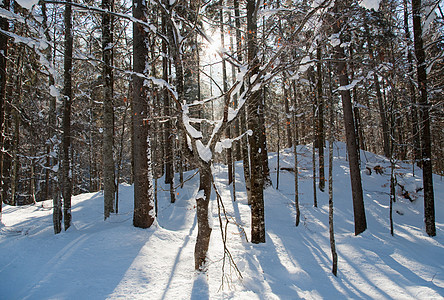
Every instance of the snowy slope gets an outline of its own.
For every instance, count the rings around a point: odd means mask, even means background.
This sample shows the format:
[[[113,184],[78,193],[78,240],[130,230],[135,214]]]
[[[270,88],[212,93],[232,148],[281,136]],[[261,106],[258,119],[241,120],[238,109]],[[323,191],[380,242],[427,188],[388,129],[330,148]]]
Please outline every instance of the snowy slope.
[[[191,178],[178,193],[176,204],[169,204],[167,191],[159,191],[159,217],[156,226],[145,230],[132,227],[132,186],[122,186],[120,190],[120,213],[103,222],[103,197],[101,193],[85,194],[73,197],[73,226],[66,232],[54,236],[52,228],[51,202],[40,203],[34,206],[14,207],[4,206],[0,234],[0,299],[226,299],[338,299],[342,298],[379,299],[442,299],[444,295],[444,183],[439,176],[434,176],[437,236],[432,238],[424,234],[422,192],[410,194],[418,199],[412,202],[399,196],[394,207],[395,237],[391,236],[389,230],[389,169],[383,175],[362,173],[368,228],[362,235],[355,238],[348,170],[343,143],[336,143],[335,147],[334,174],[335,229],[339,263],[338,278],[331,274],[331,256],[328,231],[328,194],[317,191],[319,208],[313,208],[311,161],[311,147],[299,147],[301,220],[300,226],[295,228],[294,189],[294,173],[281,170],[279,190],[268,188],[265,192],[267,243],[259,245],[248,243],[250,231],[250,216],[243,181],[242,162],[236,164],[236,203],[230,200],[232,189],[226,186],[227,179],[226,167],[215,165],[217,184],[230,220],[228,227],[228,245],[243,278],[239,278],[227,262],[223,281],[221,272],[223,252],[215,193],[212,197],[213,230],[210,247],[208,273],[197,275],[194,271],[193,251],[197,230],[194,199],[198,185],[198,175]],[[421,185],[420,177],[413,177],[411,165],[399,164],[397,180],[411,192]],[[389,162],[371,153],[362,154],[363,163],[376,164],[387,167]],[[293,167],[293,153],[288,150],[281,152],[281,166]],[[271,176],[276,187],[276,153],[270,156]],[[192,170],[186,177],[194,175]]]

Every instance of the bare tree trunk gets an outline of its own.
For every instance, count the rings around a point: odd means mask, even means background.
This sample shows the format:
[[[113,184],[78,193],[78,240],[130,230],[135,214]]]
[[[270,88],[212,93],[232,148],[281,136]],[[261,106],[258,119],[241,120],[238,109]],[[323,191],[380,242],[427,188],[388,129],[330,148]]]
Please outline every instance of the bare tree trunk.
[[[147,98],[147,90],[144,84],[144,79],[136,75],[133,75],[133,108],[134,154],[134,209],[133,224],[135,227],[146,228],[150,227],[154,221],[155,217],[154,209],[153,188],[151,162],[151,151],[148,133],[149,129],[149,111]],[[143,27],[133,23],[133,69],[136,74],[145,74],[148,54],[147,41],[147,34]],[[133,17],[146,22],[147,9],[146,2],[142,0],[133,0]]]
[[[64,15],[65,33],[64,72],[63,106],[62,151],[62,183],[64,226],[65,231],[71,226],[71,204],[72,188],[70,172],[71,170],[70,160],[71,138],[71,115],[72,93],[72,58],[73,46],[72,23],[72,8],[70,3],[66,3]]]
[[[264,200],[263,195],[264,184],[263,155],[264,148],[261,135],[265,135],[261,121],[261,113],[264,113],[261,109],[262,102],[261,95],[261,91],[257,90],[251,94],[247,101],[248,123],[248,128],[254,132],[249,139],[251,161],[250,159],[251,182],[251,241],[254,243],[265,243],[265,238]],[[256,0],[247,0],[247,36],[248,62],[251,70],[250,77],[250,85],[253,76],[259,73],[259,61],[257,55],[257,21]]]
[[[346,140],[349,162],[352,193],[354,214],[355,232],[355,236],[361,233],[367,228],[366,220],[363,197],[361,177],[358,156],[358,148],[356,142],[356,135],[354,125],[350,91],[345,88],[339,92],[341,93],[342,103],[344,118],[344,125],[346,133]],[[349,83],[346,65],[346,59],[344,50],[339,43],[334,49],[337,62],[337,72],[339,77],[340,87],[346,87]],[[337,19],[333,26],[334,32],[336,33],[340,33],[343,20],[340,19],[341,11],[337,0],[335,3],[335,13]]]
[[[246,136],[241,140],[241,145],[243,165],[244,173],[245,185],[247,194],[248,204],[251,205],[251,180],[250,163],[248,135],[244,135]],[[242,48],[241,29],[239,0],[235,0],[233,1],[235,13],[236,41],[236,48],[238,56],[238,60],[241,62],[243,59],[242,52]],[[241,132],[246,132],[247,128],[246,108],[245,104],[241,109],[239,113],[240,115],[239,119]],[[241,88],[240,94],[244,93],[243,92],[243,88]]]
[[[380,118],[383,135],[383,148],[385,157],[390,157],[390,143],[388,123],[386,115],[384,101],[382,96],[381,91],[379,80],[376,72],[374,72],[373,77],[377,98],[379,109]],[[369,32],[369,29],[367,25],[367,18],[366,16],[364,24],[367,38],[368,50],[372,66],[374,69],[376,66],[376,61],[374,57],[373,48],[371,41],[371,36]]]
[[[209,223],[209,217],[210,219],[209,210],[209,204],[211,193],[212,176],[211,171],[211,166],[207,163],[201,162],[201,166],[199,167],[200,175],[200,184],[199,189],[196,200],[197,208],[198,233],[195,246],[194,259],[195,257],[195,269],[197,270],[204,271],[206,267],[205,265],[207,252],[209,247],[210,238],[212,230]]]
[[[419,164],[421,157],[420,131],[418,123],[418,113],[416,99],[416,95],[414,79],[409,76],[409,88],[411,100],[411,109],[410,113],[413,144],[412,148],[413,152],[413,158],[415,163]],[[412,74],[410,75],[413,76],[413,55],[411,49],[411,39],[409,27],[408,9],[408,5],[407,0],[403,0],[404,10],[404,27],[406,39],[408,46],[407,56],[408,66],[408,74]]]
[[[324,192],[325,188],[325,174],[324,151],[325,138],[324,133],[324,103],[323,94],[322,71],[322,61],[321,63],[322,53],[321,47],[319,44],[317,47],[317,97],[318,103],[317,112],[316,129],[317,141],[316,143],[318,147],[319,155],[319,187],[320,191]]]
[[[226,150],[226,156],[228,171],[228,186],[233,182],[233,166],[232,151],[231,147]],[[220,32],[221,46],[224,50],[225,47],[224,22],[223,12],[224,14],[223,4],[223,0],[219,0],[220,17]],[[225,94],[228,90],[228,79],[227,74],[226,61],[224,57],[222,57],[222,67],[223,91]],[[227,127],[226,132],[226,137],[231,139],[231,131],[230,127]],[[225,97],[229,97],[227,94]],[[226,98],[225,101],[229,101]]]
[[[298,140],[296,136],[297,136],[297,128],[296,103],[296,85],[294,80],[292,83],[294,92],[293,101],[292,117],[293,119],[293,141],[294,163],[294,173],[295,179],[294,177],[295,182],[294,183],[295,201],[296,213],[296,218],[295,225],[298,226],[300,222],[300,215],[298,185],[298,159],[297,148]]]
[[[329,180],[328,184],[329,192],[329,229],[330,243],[332,255],[332,273],[337,277],[337,260],[338,258],[335,245],[334,226],[333,217],[334,213],[333,200],[333,165],[334,161],[333,154],[333,144],[334,140],[333,133],[334,118],[333,109],[333,104],[332,93],[330,93],[329,116],[330,119],[328,149],[329,147]],[[329,77],[330,91],[331,89],[331,73],[329,69]]]
[[[392,156],[390,161],[391,165],[391,169],[390,186],[390,201],[389,212],[390,228],[390,232],[393,237],[394,234],[393,213],[393,203],[395,202],[396,196],[396,179],[394,169],[395,171],[395,162],[393,157]]]
[[[4,145],[5,139],[5,120],[6,94],[7,72],[8,39],[7,35],[1,33],[0,38],[0,149],[5,149]],[[3,191],[4,187],[4,171],[3,165],[4,159],[4,151],[0,151],[0,215],[0,220],[1,222],[2,206],[4,199],[5,192]],[[9,21],[4,18],[0,18],[0,28],[5,32],[9,31]],[[9,0],[5,0],[0,3],[0,7],[8,11],[10,3]]]
[[[115,171],[113,154],[114,142],[114,115],[113,92],[113,83],[114,85],[112,65],[113,63],[112,59],[113,43],[111,30],[112,24],[111,16],[108,14],[102,14],[102,41],[103,71],[104,88],[104,99],[103,103],[104,117],[103,154],[104,197],[104,219],[107,219],[114,210],[115,192]],[[113,10],[112,0],[102,0],[102,9],[109,11]]]
[[[425,53],[423,44],[421,18],[421,0],[412,0],[413,19],[414,41],[415,53],[417,61],[417,72],[418,84],[420,92],[420,97],[419,101],[420,107],[420,113],[422,120],[422,130],[421,134],[422,142],[422,158],[423,174],[424,196],[424,217],[426,228],[426,233],[430,236],[436,236],[434,196],[433,185],[432,161],[431,150],[430,113],[429,115],[430,105],[428,102],[427,85],[427,79]]]

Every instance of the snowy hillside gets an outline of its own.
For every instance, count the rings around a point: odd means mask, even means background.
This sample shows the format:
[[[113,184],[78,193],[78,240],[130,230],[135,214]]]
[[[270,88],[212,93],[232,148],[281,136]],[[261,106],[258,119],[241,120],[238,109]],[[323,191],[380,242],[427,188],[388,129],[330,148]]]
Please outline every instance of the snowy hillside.
[[[208,272],[204,275],[195,273],[193,256],[197,227],[194,198],[198,187],[198,176],[192,177],[178,193],[175,205],[168,202],[168,191],[159,191],[159,208],[157,225],[147,230],[132,227],[132,186],[122,186],[120,190],[119,214],[103,222],[103,197],[101,193],[82,194],[73,198],[73,226],[66,232],[54,236],[52,225],[52,201],[47,201],[34,206],[12,207],[4,205],[0,235],[0,299],[276,299],[393,299],[444,299],[444,180],[438,176],[434,176],[437,237],[431,238],[424,233],[422,192],[415,192],[422,185],[419,168],[413,177],[411,165],[398,164],[398,180],[410,193],[413,203],[399,194],[394,207],[395,237],[389,234],[389,168],[382,174],[362,175],[368,228],[364,233],[356,237],[354,231],[350,183],[344,145],[337,142],[334,152],[334,193],[336,245],[339,257],[338,266],[338,277],[332,276],[328,226],[328,193],[317,192],[319,208],[313,208],[311,147],[299,147],[301,222],[300,227],[295,227],[294,188],[294,173],[281,170],[279,190],[271,187],[265,191],[267,243],[258,245],[248,243],[250,232],[250,215],[243,182],[242,163],[236,163],[236,202],[231,201],[231,189],[226,186],[227,179],[226,168],[220,165],[215,166],[217,184],[230,218],[228,229],[228,246],[243,277],[239,278],[233,268],[225,264],[225,276],[222,281],[222,264],[223,252],[215,193],[212,198],[213,229],[210,246]],[[390,163],[381,157],[370,153],[362,153],[363,163],[388,167]],[[293,154],[289,149],[281,153],[280,167],[293,167]],[[271,177],[276,188],[276,153],[270,156]],[[196,172],[186,172],[186,179]]]

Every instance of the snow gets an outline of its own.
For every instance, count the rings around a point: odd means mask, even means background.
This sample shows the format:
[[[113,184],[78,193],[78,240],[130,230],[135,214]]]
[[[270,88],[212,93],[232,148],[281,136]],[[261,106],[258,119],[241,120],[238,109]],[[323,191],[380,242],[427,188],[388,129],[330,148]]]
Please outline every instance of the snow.
[[[330,40],[330,44],[334,47],[335,47],[341,44],[339,34],[332,34],[329,39]]]
[[[363,1],[359,2],[359,5],[365,8],[371,10],[369,9],[374,9],[374,10],[378,11],[381,0],[361,0]]]
[[[24,8],[29,9],[27,10],[31,10],[34,5],[38,4],[38,0],[17,0],[17,3]]]
[[[311,146],[298,146],[301,219],[300,227],[295,227],[294,188],[294,172],[281,171],[279,191],[272,187],[265,189],[266,243],[257,245],[250,244],[250,209],[247,202],[241,161],[236,162],[236,203],[230,200],[233,190],[227,183],[227,166],[215,164],[213,168],[215,184],[220,192],[230,219],[227,244],[244,279],[239,279],[228,264],[223,289],[221,272],[223,252],[215,193],[211,195],[210,218],[214,221],[208,256],[208,270],[206,274],[195,273],[193,254],[197,231],[195,200],[198,194],[199,176],[192,177],[194,170],[185,173],[184,188],[177,188],[176,204],[170,204],[168,187],[159,179],[158,222],[148,230],[132,227],[133,201],[133,186],[122,185],[119,190],[119,213],[103,221],[103,196],[101,192],[77,195],[72,198],[73,225],[68,231],[54,236],[52,226],[52,201],[41,202],[35,205],[15,207],[4,205],[0,235],[0,299],[239,299],[442,299],[444,295],[444,181],[438,176],[434,176],[437,236],[431,239],[424,233],[423,214],[423,191],[415,192],[416,188],[422,186],[420,170],[416,169],[413,177],[411,165],[399,162],[396,171],[398,179],[418,200],[411,202],[398,194],[394,207],[395,237],[389,234],[389,161],[381,156],[361,151],[362,165],[379,165],[385,168],[384,174],[362,175],[368,227],[362,235],[354,236],[349,173],[344,143],[334,143],[334,179],[335,233],[338,256],[338,278],[331,274],[331,257],[328,228],[328,194],[318,192],[318,209],[312,206]],[[289,148],[280,153],[280,166],[291,168],[293,164],[293,154]],[[271,153],[269,158],[273,186],[276,186],[276,153]]]
[[[53,85],[52,85],[49,87],[50,91],[50,95],[54,97],[60,98],[60,91]]]
[[[208,146],[203,145],[202,141],[201,140],[197,140],[196,143],[197,150],[200,157],[203,161],[208,162],[210,161],[212,157],[212,153]]]

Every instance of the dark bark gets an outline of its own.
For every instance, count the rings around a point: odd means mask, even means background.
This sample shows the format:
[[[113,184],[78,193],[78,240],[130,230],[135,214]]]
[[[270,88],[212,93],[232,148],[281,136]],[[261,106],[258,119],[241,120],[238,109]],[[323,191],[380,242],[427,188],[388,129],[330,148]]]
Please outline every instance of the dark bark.
[[[241,151],[243,163],[244,177],[246,190],[247,194],[248,204],[251,205],[251,194],[250,163],[248,135],[244,135],[246,136],[241,140]],[[239,0],[235,0],[233,1],[235,13],[236,41],[236,49],[239,61],[242,62],[243,60],[243,51],[241,35],[241,21],[240,13]],[[239,124],[241,132],[247,132],[246,104],[241,109],[239,113]],[[244,90],[242,86],[239,94],[243,94]]]
[[[71,116],[72,94],[72,58],[73,46],[72,23],[72,9],[71,4],[67,3],[65,6],[64,18],[65,32],[64,68],[63,108],[62,132],[62,186],[63,204],[64,226],[65,231],[71,226],[71,207],[72,185],[70,173],[71,169],[70,161],[71,139]]]
[[[164,143],[165,163],[164,161],[165,169],[165,183],[170,185],[170,202],[173,203],[175,202],[174,186],[174,148],[173,146],[175,137],[172,131],[171,108],[170,98],[168,92],[167,88],[163,88],[163,99],[164,115],[167,119],[164,123]],[[168,58],[166,55],[162,60],[162,67],[163,79],[168,83],[169,65]],[[167,18],[165,13],[162,18],[162,22],[163,34],[167,35]],[[162,41],[162,51],[166,54],[168,53],[167,44],[165,41]]]
[[[329,152],[329,187],[328,185],[329,191],[329,230],[330,244],[332,255],[332,273],[337,277],[337,261],[338,257],[337,255],[335,243],[334,228],[334,217],[333,194],[333,161],[334,163],[333,156],[333,140],[334,142],[333,133],[333,101],[331,96],[330,98],[329,113],[330,117],[329,136],[329,146],[328,144]]]
[[[358,153],[359,150],[356,143],[356,135],[354,125],[350,91],[347,89],[340,91],[344,117],[344,125],[346,133],[346,142],[349,161],[353,203],[355,230],[355,235],[362,233],[367,228],[365,212],[364,206],[362,186]],[[338,44],[334,49],[335,55],[337,62],[337,71],[339,78],[340,87],[346,87],[349,83],[347,71],[346,60],[344,49]],[[339,6],[337,0],[335,3],[335,15],[337,19],[333,26],[334,33],[339,33],[341,29],[342,23],[340,17],[342,9]]]
[[[195,246],[194,259],[195,257],[195,269],[197,270],[204,271],[205,269],[206,256],[208,251],[210,239],[211,234],[212,230],[209,223],[209,204],[211,193],[212,176],[210,164],[202,162],[199,168],[200,176],[199,196],[196,200],[198,229],[198,233]]]
[[[148,136],[149,124],[149,114],[147,89],[144,85],[144,79],[136,75],[133,75],[133,106],[134,156],[134,209],[133,224],[135,227],[146,228],[150,227],[154,221],[155,216],[153,195],[151,161],[151,150]],[[146,32],[142,26],[133,23],[133,69],[135,73],[144,74],[148,55]],[[133,0],[133,17],[146,22],[147,9],[145,0]]]
[[[317,99],[318,105],[317,109],[316,130],[316,143],[318,148],[319,154],[319,189],[323,192],[325,189],[325,183],[324,148],[325,141],[324,128],[324,103],[323,94],[322,71],[322,65],[321,60],[322,52],[321,47],[322,46],[318,45],[317,50]]]
[[[298,161],[297,146],[298,142],[297,135],[297,130],[296,101],[296,85],[294,80],[292,84],[294,92],[293,99],[293,108],[292,112],[293,126],[293,141],[294,163],[294,168],[295,172],[294,177],[295,175],[294,182],[295,200],[296,216],[295,225],[298,226],[300,222],[299,196],[298,189],[299,191],[298,182]]]
[[[416,94],[415,85],[413,77],[413,56],[411,46],[411,39],[409,26],[409,22],[408,5],[407,0],[403,0],[404,10],[404,27],[407,45],[408,45],[407,57],[408,65],[409,83],[409,87],[411,108],[410,112],[411,124],[411,130],[413,142],[412,151],[413,149],[413,158],[416,164],[420,165],[421,153],[420,135],[420,131],[418,121],[418,112],[416,100]]]
[[[5,122],[6,118],[5,114],[6,110],[6,94],[7,72],[8,39],[8,38],[5,34],[1,34],[0,37],[0,145],[1,149],[5,149],[5,144],[4,146],[5,139],[4,135],[5,131]],[[1,217],[2,209],[2,205],[5,199],[4,186],[4,152],[0,150],[0,185],[1,189],[0,194],[0,219]],[[0,18],[0,28],[4,31],[9,31],[9,24],[8,20],[4,18]],[[10,9],[9,8],[9,0],[5,0],[1,3],[0,7],[6,10]]]
[[[381,89],[379,80],[375,69],[374,71],[373,78],[376,92],[379,110],[381,125],[382,130],[383,134],[383,147],[385,157],[390,157],[390,143],[389,130],[385,107],[383,98],[381,93]],[[371,42],[371,38],[367,22],[367,18],[366,16],[364,24],[367,38],[368,49],[372,67],[375,68],[376,66],[376,61],[374,56],[373,47]]]
[[[104,85],[103,89],[104,93],[103,108],[104,124],[103,147],[103,166],[104,188],[104,219],[107,219],[114,210],[115,190],[115,173],[113,153],[114,143],[114,116],[113,93],[113,87],[114,83],[112,66],[113,62],[112,60],[113,42],[111,29],[112,27],[112,20],[110,14],[102,14],[102,41],[103,75]],[[102,0],[102,9],[109,11],[113,10],[112,0]]]
[[[428,103],[427,84],[427,79],[425,53],[423,44],[421,18],[421,0],[412,0],[414,40],[414,45],[417,62],[417,76],[420,95],[419,101],[420,107],[420,112],[422,124],[422,130],[421,134],[423,178],[424,192],[424,217],[426,229],[426,233],[430,236],[436,236],[435,217],[434,194],[433,187],[432,158],[431,153],[432,147],[430,127],[430,104]]]
[[[252,219],[251,226],[251,241],[254,243],[265,243],[265,237],[264,201],[263,194],[264,185],[263,154],[264,149],[262,139],[263,131],[263,127],[261,123],[261,113],[263,113],[262,107],[261,90],[257,90],[252,92],[247,101],[248,124],[248,128],[254,132],[249,139],[251,161],[250,159],[251,182],[251,215]],[[250,76],[250,82],[251,77],[259,73],[259,61],[257,55],[257,26],[256,1],[252,0],[247,0],[247,33],[248,62],[251,71]]]
[[[233,167],[234,167],[232,155],[232,149],[228,148],[226,152],[227,163],[228,171],[228,186],[233,182]],[[224,1],[220,0],[219,4],[220,8],[220,29],[221,47],[225,49],[225,44],[224,40],[225,38],[224,31],[223,2]],[[226,93],[228,90],[228,81],[227,72],[226,61],[224,57],[222,57],[222,66],[223,92]],[[227,138],[231,138],[231,129],[229,126],[226,130],[225,134]],[[225,95],[225,102],[229,101],[229,96]]]

